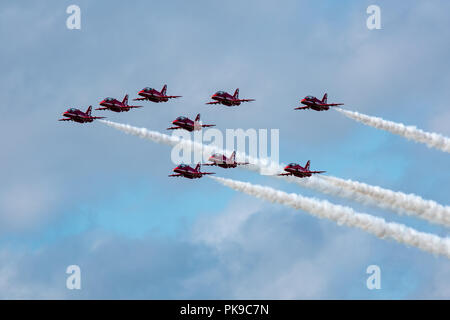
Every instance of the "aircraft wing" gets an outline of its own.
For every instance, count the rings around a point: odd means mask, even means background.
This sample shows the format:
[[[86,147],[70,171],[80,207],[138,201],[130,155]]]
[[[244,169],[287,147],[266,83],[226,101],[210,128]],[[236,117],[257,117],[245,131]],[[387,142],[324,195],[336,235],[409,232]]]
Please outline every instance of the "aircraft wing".
[[[278,174],[278,176],[290,176],[294,174],[291,173],[280,173],[282,174]]]
[[[96,110],[106,110],[109,108],[105,107],[101,107],[99,108],[94,109]]]
[[[107,117],[105,117],[89,117],[89,119],[103,119]]]
[[[217,125],[215,125],[200,125],[203,127],[213,127]]]
[[[133,99],[133,101],[137,101],[148,100],[148,98],[142,97],[141,98],[137,98]]]
[[[63,118],[61,119],[57,120],[59,121],[71,121],[71,119],[69,118]]]
[[[213,102],[208,102],[205,104],[209,105],[220,104],[220,102],[218,101],[211,101]]]
[[[243,102],[248,102],[255,101],[255,99],[239,99],[236,101]]]
[[[172,175],[168,175],[168,177],[179,177],[183,175],[181,174],[170,174]]]
[[[144,107],[142,106],[128,106],[124,107],[120,107],[123,109],[139,108],[140,108]]]
[[[214,166],[218,164],[215,163],[206,163],[202,164],[202,166]]]
[[[181,127],[170,127],[165,130],[172,130],[181,129]]]
[[[332,106],[336,106],[345,105],[342,103],[334,103],[332,104],[318,104],[318,106],[328,106],[328,107]]]
[[[164,98],[178,98],[183,96],[164,96]]]
[[[325,171],[308,171],[306,172],[303,173],[317,174],[327,172]]]
[[[303,107],[298,107],[293,110],[299,110],[310,109],[310,107],[308,106],[301,106]]]

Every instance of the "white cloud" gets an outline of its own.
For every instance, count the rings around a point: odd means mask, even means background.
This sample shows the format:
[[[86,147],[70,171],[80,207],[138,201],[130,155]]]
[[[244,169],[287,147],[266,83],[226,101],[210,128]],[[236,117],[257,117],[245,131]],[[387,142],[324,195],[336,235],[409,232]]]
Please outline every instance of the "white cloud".
[[[450,111],[437,111],[436,115],[430,119],[430,126],[433,131],[450,136]],[[450,104],[446,107],[448,108]]]
[[[207,244],[213,246],[217,246],[224,242],[231,241],[233,242],[238,240],[240,230],[252,215],[259,212],[263,206],[260,201],[240,197],[235,197],[225,211],[213,216],[203,216],[203,219],[199,219],[194,227],[193,237],[194,241]]]
[[[12,231],[23,231],[32,229],[39,225],[50,217],[55,214],[54,209],[59,195],[58,188],[48,182],[43,181],[39,182],[31,180],[21,182],[13,180],[12,184],[5,186],[0,192],[0,230],[11,232]]]

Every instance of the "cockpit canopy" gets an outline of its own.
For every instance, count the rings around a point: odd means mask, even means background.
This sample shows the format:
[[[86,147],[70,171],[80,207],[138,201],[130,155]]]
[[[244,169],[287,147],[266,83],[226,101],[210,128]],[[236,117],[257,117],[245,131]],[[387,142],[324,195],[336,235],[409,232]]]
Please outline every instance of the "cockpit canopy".
[[[143,89],[145,90],[143,91],[147,92],[151,92],[153,89],[154,88],[147,87]]]
[[[177,167],[182,168],[186,168],[189,166],[185,164],[181,164]]]
[[[314,98],[310,95],[309,95],[305,97],[305,99],[310,100],[311,100]]]
[[[295,163],[291,163],[287,166],[292,167],[294,167],[298,165]]]
[[[109,97],[108,96],[105,100],[105,101],[110,102],[114,100],[113,98]]]
[[[222,95],[226,93],[223,91],[218,91],[217,90],[216,95]]]
[[[70,108],[69,110],[68,108],[68,112],[73,113],[77,111],[78,110],[74,108]]]
[[[180,116],[175,119],[179,121],[183,121],[187,120],[187,118],[183,116]]]

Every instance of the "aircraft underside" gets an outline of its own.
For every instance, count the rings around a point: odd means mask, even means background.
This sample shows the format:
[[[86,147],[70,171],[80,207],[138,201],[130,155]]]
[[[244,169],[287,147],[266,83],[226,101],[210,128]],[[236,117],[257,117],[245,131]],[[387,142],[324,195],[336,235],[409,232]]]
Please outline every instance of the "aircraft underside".
[[[329,110],[329,107],[327,106],[311,106],[311,110],[312,109],[316,111],[324,111]]]

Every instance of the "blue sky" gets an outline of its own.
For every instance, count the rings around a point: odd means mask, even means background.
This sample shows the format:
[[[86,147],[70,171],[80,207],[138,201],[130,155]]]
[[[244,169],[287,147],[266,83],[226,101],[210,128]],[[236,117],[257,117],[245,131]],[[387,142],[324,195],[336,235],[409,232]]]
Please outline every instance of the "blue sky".
[[[293,112],[299,98],[309,94],[320,96],[327,90],[330,100],[346,103],[347,108],[450,136],[449,88],[449,3],[445,1],[283,1],[279,3],[256,1],[135,1],[131,4],[94,1],[5,1],[0,4],[0,52],[1,146],[0,223],[0,298],[122,299],[199,298],[273,299],[330,298],[355,299],[450,298],[450,267],[449,260],[310,216],[306,213],[267,203],[232,191],[208,179],[193,181],[166,178],[171,169],[170,148],[118,132],[100,123],[81,125],[56,121],[67,107],[86,107],[108,96],[120,98],[148,86],[158,88],[167,83],[169,93],[183,95],[181,99],[164,104],[145,103],[144,108],[121,114],[107,113],[108,119],[161,131],[178,115],[194,116],[201,112],[203,121],[214,123],[221,129],[280,129],[280,160],[285,163],[311,160],[313,168],[328,170],[329,174],[418,195],[449,205],[449,155],[349,120],[336,112]],[[215,170],[222,176],[266,185],[338,203],[422,230],[446,236],[446,228],[315,192],[241,170]],[[257,100],[233,109],[205,106],[204,102],[217,90],[232,91],[239,86],[241,96]],[[72,291],[65,289],[67,265],[78,264],[82,271],[82,291]],[[366,289],[366,267],[372,264],[381,266],[383,289],[374,291]],[[66,29],[66,8],[73,3],[81,7],[81,30]],[[373,3],[381,7],[382,30],[368,30],[366,8]]]

